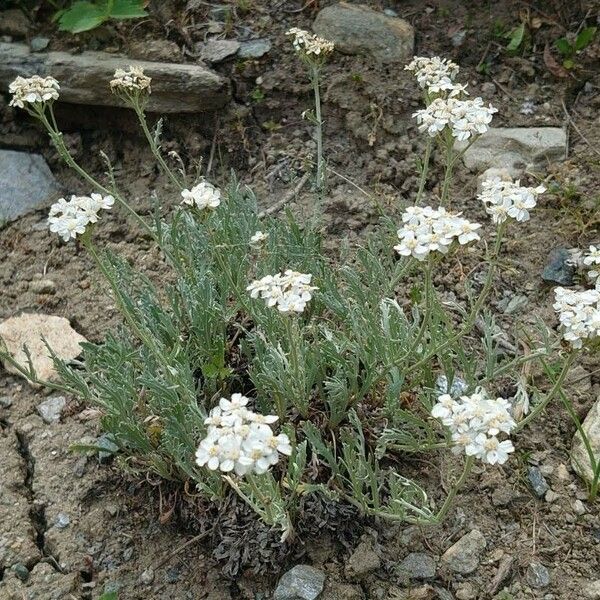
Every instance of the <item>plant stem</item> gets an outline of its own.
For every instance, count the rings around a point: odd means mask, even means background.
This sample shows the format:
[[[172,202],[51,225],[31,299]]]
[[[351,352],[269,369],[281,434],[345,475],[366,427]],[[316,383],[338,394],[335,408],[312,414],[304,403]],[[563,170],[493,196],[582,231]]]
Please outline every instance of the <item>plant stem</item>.
[[[428,135],[423,163],[421,171],[418,190],[415,202],[415,205],[419,205],[421,200],[425,185],[427,177],[430,161],[431,153],[433,141]]]
[[[38,111],[37,116],[45,127],[51,139],[59,154],[68,166],[77,172],[83,179],[89,183],[96,189],[106,195],[113,195],[115,198],[153,239],[158,242],[157,235],[143,218],[117,193],[108,189],[97,181],[90,175],[74,160],[64,142],[62,134],[56,126],[56,122],[51,105],[49,109],[53,125],[48,120],[47,115],[42,111]]]
[[[166,174],[179,190],[182,190],[184,187],[177,177],[165,162],[159,147],[154,137],[149,129],[143,108],[140,106],[139,102],[133,102],[133,107],[152,152],[159,164],[163,172]]]
[[[286,332],[288,337],[289,349],[289,355],[293,379],[298,385],[300,382],[300,368],[297,343],[299,334],[299,330],[296,326],[295,318],[291,315],[284,315],[283,317],[285,322]],[[308,412],[308,406],[305,406],[305,395],[304,384],[295,392],[300,396],[302,396],[302,400],[298,407],[303,417],[306,417]]]
[[[320,71],[318,65],[310,64],[310,77],[313,88],[315,107],[315,139],[317,147],[317,163],[316,186],[318,199],[318,203],[315,208],[315,212],[318,212],[316,217],[320,218],[320,214],[323,197],[325,182],[325,172],[323,154],[323,143],[322,120],[321,105],[319,81],[320,77]]]
[[[434,518],[434,523],[439,524],[444,519],[454,500],[458,492],[464,484],[469,475],[475,460],[473,456],[468,456],[466,459],[461,476],[453,486],[449,492],[441,508]]]
[[[515,433],[521,430],[540,414],[551,400],[558,394],[560,394],[562,385],[578,353],[577,351],[573,351],[569,355],[566,360],[559,375],[550,391],[543,400],[534,407],[528,416],[527,416],[519,422],[514,430]],[[541,362],[547,372],[550,372],[549,368],[544,360],[541,358]]]
[[[424,269],[425,281],[424,287],[425,293],[425,298],[423,316],[422,321],[417,334],[407,353],[407,356],[411,356],[418,348],[425,334],[431,318],[433,293],[434,293],[432,281],[432,259],[431,254],[427,257],[427,262]]]
[[[447,134],[446,147],[446,165],[444,178],[442,188],[440,203],[443,207],[445,205],[448,198],[449,188],[451,182],[454,163],[453,156],[453,150],[454,140],[449,132],[449,139]]]

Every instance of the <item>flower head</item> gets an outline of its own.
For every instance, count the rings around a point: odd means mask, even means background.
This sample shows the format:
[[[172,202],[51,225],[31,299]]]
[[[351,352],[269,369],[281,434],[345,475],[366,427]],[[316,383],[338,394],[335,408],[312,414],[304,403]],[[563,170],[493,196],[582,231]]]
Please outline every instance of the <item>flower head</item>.
[[[560,287],[554,289],[556,302],[552,305],[558,313],[559,320],[563,333],[563,338],[575,348],[581,348],[586,340],[600,337],[600,289],[578,291],[570,290]]]
[[[201,210],[206,209],[213,209],[219,206],[221,201],[220,198],[221,195],[218,189],[207,181],[202,181],[190,190],[186,189],[182,190],[181,195],[183,199],[182,203],[195,207]]]
[[[51,102],[58,99],[60,87],[57,80],[52,77],[41,77],[36,75],[28,78],[24,78],[19,76],[9,85],[9,92],[12,96],[9,105],[24,108],[29,104],[43,104],[47,102]]]
[[[450,431],[455,451],[463,451],[468,456],[473,456],[490,464],[503,464],[508,458],[508,454],[515,450],[510,440],[500,441],[497,436],[502,433],[509,434],[517,426],[511,414],[511,406],[509,402],[502,398],[491,399],[483,388],[478,388],[473,394],[460,396],[456,398],[448,394],[438,395],[437,402],[431,410],[431,415],[442,422]]]
[[[292,43],[295,50],[300,54],[306,57],[311,58],[324,57],[334,51],[334,43],[302,29],[294,27],[287,31],[286,35],[292,36]]]
[[[212,409],[205,423],[208,427],[206,436],[200,443],[196,453],[196,463],[213,471],[234,472],[240,477],[250,472],[261,474],[266,472],[279,461],[279,454],[291,455],[292,449],[290,441],[286,434],[274,435],[269,424],[276,422],[278,417],[271,415],[263,415],[246,408],[249,399],[241,394],[232,394],[231,399],[221,398],[218,406]]]
[[[116,69],[113,78],[110,82],[110,88],[114,93],[137,94],[142,92],[151,94],[151,78],[145,75],[143,69],[137,66],[129,66],[127,70],[121,69]]]
[[[536,206],[538,196],[547,190],[544,186],[530,187],[521,186],[519,181],[513,182],[495,177],[482,182],[482,190],[478,197],[484,204],[487,213],[491,215],[493,223],[499,224],[511,218],[519,222],[527,221],[530,217],[529,211]]]
[[[261,231],[257,231],[250,237],[250,247],[257,248],[261,247],[268,238],[269,234]]]
[[[48,219],[49,229],[62,237],[64,241],[68,241],[84,233],[88,224],[97,222],[99,217],[98,214],[100,210],[110,210],[114,203],[114,198],[111,196],[103,196],[97,193],[93,193],[89,196],[78,196],[72,195],[69,201],[61,198],[51,206]]]
[[[432,252],[436,251],[445,254],[456,240],[461,246],[480,239],[478,232],[481,226],[461,217],[459,213],[453,214],[440,207],[436,210],[430,207],[411,206],[407,208],[402,217],[403,225],[397,232],[400,243],[393,248],[402,256],[411,256],[422,262]]]
[[[310,285],[313,275],[296,272],[289,269],[283,273],[272,275],[268,275],[258,280],[253,281],[247,288],[252,298],[262,297],[269,307],[276,306],[281,313],[302,313],[306,305],[312,298],[312,292],[318,288]]]
[[[596,289],[600,289],[600,248],[593,245],[590,245],[588,253],[583,257],[583,264],[589,268],[587,275],[590,281],[595,282]]]

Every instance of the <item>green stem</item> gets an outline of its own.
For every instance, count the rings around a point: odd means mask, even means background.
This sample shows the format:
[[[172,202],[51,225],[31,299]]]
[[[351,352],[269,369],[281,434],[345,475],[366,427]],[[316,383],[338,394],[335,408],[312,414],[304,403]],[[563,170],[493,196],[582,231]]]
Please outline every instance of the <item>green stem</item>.
[[[320,74],[318,66],[312,64],[310,67],[310,77],[313,88],[315,107],[315,139],[317,147],[317,164],[316,185],[318,200],[315,210],[317,214],[317,219],[320,219],[320,214],[323,197],[325,182],[325,172],[323,154],[323,141],[321,104],[319,80]]]
[[[513,431],[516,433],[522,429],[538,416],[545,408],[552,399],[558,394],[560,394],[562,385],[578,353],[577,351],[573,351],[569,355],[566,360],[558,377],[555,381],[553,386],[544,399],[534,407],[528,416],[521,420]],[[541,362],[548,374],[550,372],[546,362],[541,358]]]
[[[466,459],[461,476],[450,490],[442,506],[433,521],[438,524],[444,519],[454,500],[458,492],[464,484],[470,473],[474,463],[474,457],[470,456],[466,458]]]
[[[183,190],[184,186],[166,163],[163,157],[159,147],[154,137],[149,129],[143,108],[140,106],[139,102],[133,102],[133,106],[145,136],[152,152],[159,164],[162,170],[169,178],[179,190]]]
[[[425,289],[425,298],[422,321],[417,334],[406,355],[407,357],[412,356],[415,351],[417,351],[420,344],[425,334],[431,319],[433,294],[434,294],[432,279],[432,257],[430,253],[427,259],[427,262],[424,270],[425,278],[424,291]]]
[[[433,144],[432,138],[428,136],[426,146],[424,158],[420,176],[418,191],[416,196],[415,205],[419,205],[423,194],[428,172],[430,162],[431,152]]]
[[[285,322],[286,332],[288,337],[289,351],[289,355],[293,379],[297,384],[300,383],[300,367],[298,355],[298,349],[297,344],[299,332],[293,315],[284,315],[283,318]],[[300,405],[302,416],[307,417],[308,407],[304,405],[304,386],[301,386],[301,388],[297,390],[297,393],[302,395],[302,400]]]

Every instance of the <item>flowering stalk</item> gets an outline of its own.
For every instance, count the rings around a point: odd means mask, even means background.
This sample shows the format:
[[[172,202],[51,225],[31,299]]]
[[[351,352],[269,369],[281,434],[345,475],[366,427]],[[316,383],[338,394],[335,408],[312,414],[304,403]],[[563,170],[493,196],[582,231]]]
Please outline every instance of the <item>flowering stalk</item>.
[[[323,138],[320,91],[320,70],[316,64],[310,64],[310,77],[313,88],[315,107],[315,139],[317,147],[317,166],[316,185],[319,201],[321,204],[325,186],[325,168],[323,156]],[[320,206],[318,214],[320,214]]]
[[[425,153],[423,161],[421,168],[418,191],[416,196],[415,205],[419,205],[422,198],[427,177],[430,163],[432,147],[433,147],[433,141],[429,136],[426,143]]]

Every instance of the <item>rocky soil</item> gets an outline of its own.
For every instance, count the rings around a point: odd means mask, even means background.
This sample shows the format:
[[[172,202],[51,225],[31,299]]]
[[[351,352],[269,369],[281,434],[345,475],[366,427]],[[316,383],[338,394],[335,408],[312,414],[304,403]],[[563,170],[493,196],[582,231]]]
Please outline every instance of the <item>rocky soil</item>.
[[[27,44],[37,52],[103,51],[151,61],[205,65],[231,84],[232,102],[215,113],[170,114],[164,123],[165,150],[177,150],[189,170],[199,159],[215,183],[224,183],[231,168],[256,191],[262,207],[273,205],[295,186],[309,167],[314,145],[301,112],[310,106],[310,92],[284,34],[291,25],[310,28],[316,18],[321,33],[337,37],[342,49],[325,68],[324,111],[330,191],[326,206],[330,238],[352,242],[378,223],[372,197],[391,210],[409,201],[416,191],[416,160],[424,145],[409,115],[419,106],[419,93],[403,66],[414,38],[416,54],[448,56],[460,64],[472,95],[480,95],[500,109],[493,125],[510,128],[559,128],[542,149],[539,134],[519,130],[519,141],[488,146],[495,154],[480,165],[481,151],[459,171],[452,202],[472,218],[486,222],[476,198],[477,178],[486,167],[501,167],[532,181],[543,180],[549,191],[532,219],[510,236],[492,304],[508,342],[514,326],[531,326],[540,318],[553,327],[552,284],[578,285],[578,274],[566,263],[570,251],[600,241],[600,157],[595,140],[600,138],[599,43],[594,41],[577,59],[578,67],[564,77],[543,51],[559,36],[597,22],[599,8],[591,2],[500,2],[480,4],[457,1],[366,2],[375,13],[330,2],[234,2],[222,4],[192,1],[150,3],[151,17],[142,21],[108,25],[78,37],[56,32],[43,8],[26,18],[20,12],[0,11],[1,42]],[[476,469],[445,522],[434,530],[369,522],[351,544],[326,533],[309,543],[277,573],[225,575],[210,546],[196,540],[173,509],[176,493],[162,482],[144,480],[120,458],[105,453],[73,451],[72,445],[111,445],[100,430],[98,412],[58,393],[30,387],[20,376],[0,370],[0,542],[0,599],[95,599],[114,590],[120,600],[222,598],[429,600],[524,599],[563,600],[600,598],[600,505],[588,503],[584,484],[571,467],[570,452],[574,429],[558,404],[515,440],[517,456],[501,468]],[[118,320],[117,312],[82,248],[61,242],[45,230],[45,208],[58,187],[68,194],[88,191],[60,162],[39,129],[0,98],[0,148],[20,152],[28,165],[32,154],[42,154],[51,171],[36,169],[37,180],[26,183],[33,173],[20,162],[15,172],[0,149],[0,321],[25,312],[64,316],[78,333],[97,343]],[[165,210],[178,201],[141,142],[130,114],[119,108],[59,105],[57,113],[72,151],[89,170],[102,174],[101,148],[116,165],[116,174],[139,211],[149,212],[156,194]],[[98,241],[120,252],[156,281],[169,276],[159,256],[123,214],[116,212],[97,228]],[[599,359],[590,354],[576,368],[567,388],[583,418],[600,395]],[[414,463],[429,490],[444,488],[454,463],[441,455],[430,463]],[[529,36],[525,47],[511,56],[500,34],[517,26],[524,19]],[[441,276],[436,283],[460,299],[464,294],[459,270]],[[312,202],[308,183],[293,198],[294,209],[301,212]],[[432,198],[439,192],[440,161],[436,158],[427,195]],[[478,265],[474,256],[461,265],[465,273]],[[15,213],[15,188],[23,199]]]

